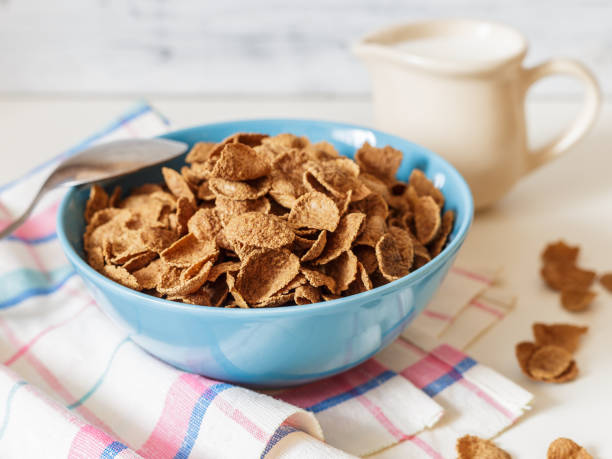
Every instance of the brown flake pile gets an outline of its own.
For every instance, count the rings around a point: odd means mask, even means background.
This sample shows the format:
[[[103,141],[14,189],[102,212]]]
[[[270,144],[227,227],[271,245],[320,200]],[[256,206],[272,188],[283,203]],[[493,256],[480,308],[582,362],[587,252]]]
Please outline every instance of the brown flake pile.
[[[310,143],[308,138],[285,134],[270,137],[262,134],[237,133],[218,143],[199,142],[192,147],[180,172],[162,167],[165,184],[148,184],[135,188],[123,199],[121,189],[115,189],[110,197],[100,186],[93,186],[85,211],[87,226],[84,236],[84,247],[89,264],[103,274],[127,287],[171,300],[200,305],[250,308],[315,303],[365,291],[397,279],[424,265],[441,252],[453,227],[454,213],[449,210],[443,213],[444,196],[420,170],[414,169],[407,184],[394,179],[403,154],[392,147],[376,148],[366,143],[355,153],[355,161],[342,156],[328,142]]]
[[[578,368],[573,356],[579,345],[580,337],[588,331],[588,327],[565,324],[554,324],[550,325],[539,323],[535,323],[532,328],[535,342],[521,342],[516,345],[515,351],[517,359],[522,371],[532,379],[545,382],[561,383],[574,380],[578,374]]]
[[[456,447],[458,455],[458,459],[510,459],[511,457],[507,452],[496,446],[493,442],[471,435],[465,435],[457,440]],[[547,459],[594,459],[584,448],[567,438],[558,438],[551,443],[547,451]]]

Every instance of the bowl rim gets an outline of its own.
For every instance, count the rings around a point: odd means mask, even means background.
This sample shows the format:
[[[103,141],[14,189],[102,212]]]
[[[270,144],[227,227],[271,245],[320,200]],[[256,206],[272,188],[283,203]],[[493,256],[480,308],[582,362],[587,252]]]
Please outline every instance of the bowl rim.
[[[335,313],[342,309],[353,306],[355,301],[366,301],[373,297],[391,293],[421,279],[433,271],[438,269],[453,257],[461,246],[473,221],[474,205],[470,189],[462,175],[447,161],[439,155],[424,147],[401,137],[368,127],[355,124],[303,118],[254,118],[208,123],[173,131],[156,137],[171,138],[204,128],[222,127],[233,124],[264,123],[262,124],[290,123],[311,124],[333,128],[366,130],[374,134],[390,137],[412,144],[428,156],[432,157],[442,165],[464,191],[462,198],[465,209],[461,218],[457,220],[460,224],[454,239],[450,241],[442,251],[428,263],[405,276],[382,286],[367,291],[341,298],[306,305],[265,308],[227,308],[187,304],[155,297],[126,287],[97,272],[78,254],[68,238],[64,227],[65,215],[69,212],[68,207],[74,194],[81,190],[82,186],[73,186],[64,195],[59,206],[56,225],[59,242],[65,254],[78,273],[84,272],[88,276],[93,277],[105,287],[121,295],[126,295],[132,299],[157,309],[186,312],[192,314],[202,314],[223,317],[279,316],[318,313]]]

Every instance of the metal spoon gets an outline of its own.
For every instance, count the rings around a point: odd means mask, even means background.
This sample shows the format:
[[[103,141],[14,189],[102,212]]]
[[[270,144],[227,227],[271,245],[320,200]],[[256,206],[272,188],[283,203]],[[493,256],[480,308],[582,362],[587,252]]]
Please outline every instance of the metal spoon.
[[[46,192],[58,186],[69,186],[80,185],[117,177],[131,173],[146,167],[162,163],[182,154],[187,150],[188,145],[182,142],[156,138],[151,139],[132,139],[109,142],[88,148],[60,163],[44,182],[28,207],[20,217],[0,231],[0,239],[9,235],[25,221],[37,203]]]

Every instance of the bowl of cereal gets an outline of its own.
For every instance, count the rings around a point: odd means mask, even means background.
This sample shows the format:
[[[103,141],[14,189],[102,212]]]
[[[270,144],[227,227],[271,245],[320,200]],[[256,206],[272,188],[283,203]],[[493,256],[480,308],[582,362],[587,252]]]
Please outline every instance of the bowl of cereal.
[[[466,236],[474,214],[470,190],[458,172],[441,157],[409,141],[368,128],[332,122],[282,119],[221,122],[173,132],[162,136],[191,145],[187,156],[91,187],[74,187],[65,195],[58,212],[58,236],[65,253],[104,312],[129,333],[132,340],[153,355],[178,368],[221,380],[262,387],[280,387],[300,384],[333,375],[360,364],[394,340],[427,303],[444,278]]]

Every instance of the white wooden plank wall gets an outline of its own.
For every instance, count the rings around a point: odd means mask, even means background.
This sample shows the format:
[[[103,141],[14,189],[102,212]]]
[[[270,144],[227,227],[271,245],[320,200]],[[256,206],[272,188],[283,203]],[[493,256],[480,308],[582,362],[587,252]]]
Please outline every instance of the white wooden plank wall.
[[[274,0],[0,0],[0,92],[91,94],[132,94],[301,95],[366,95],[369,90],[366,72],[350,52],[350,44],[364,33],[384,25],[412,19],[452,16],[484,18],[503,21],[519,28],[530,38],[532,45],[528,62],[533,63],[547,57],[561,55],[582,59],[595,71],[607,93],[612,95],[612,0],[380,0],[310,0],[306,1]],[[549,95],[576,95],[580,86],[559,81],[541,85],[541,93]]]

